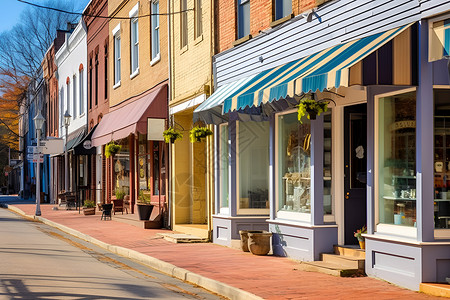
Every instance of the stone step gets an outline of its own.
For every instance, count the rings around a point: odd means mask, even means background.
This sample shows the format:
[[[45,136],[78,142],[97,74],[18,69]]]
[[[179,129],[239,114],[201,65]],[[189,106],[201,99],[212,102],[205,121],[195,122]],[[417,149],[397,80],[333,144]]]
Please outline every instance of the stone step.
[[[341,277],[349,277],[355,275],[362,275],[360,270],[352,268],[344,268],[342,265],[328,262],[320,261],[315,261],[313,262],[303,262],[299,265],[299,269],[305,271],[314,272],[318,272],[322,273],[336,276]]]
[[[345,256],[353,257],[357,258],[361,258],[365,259],[365,250],[361,249],[358,248],[360,247],[354,246],[339,246],[335,245],[334,248],[334,254]]]
[[[209,239],[196,236],[187,234],[166,233],[158,233],[158,235],[162,236],[164,239],[170,242],[177,243],[208,243]]]
[[[321,256],[322,261],[339,265],[341,265],[343,268],[358,269],[363,272],[364,272],[365,268],[365,259],[363,258],[350,256],[346,256],[334,254],[329,254],[323,253]]]
[[[450,281],[449,279],[449,284],[439,283],[421,283],[420,286],[420,292],[431,295],[441,297],[445,297],[450,298]]]

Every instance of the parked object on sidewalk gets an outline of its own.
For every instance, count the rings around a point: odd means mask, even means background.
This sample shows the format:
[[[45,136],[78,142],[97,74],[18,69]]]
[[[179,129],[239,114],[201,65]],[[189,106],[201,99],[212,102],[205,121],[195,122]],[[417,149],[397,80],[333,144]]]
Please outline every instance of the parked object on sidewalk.
[[[105,220],[109,217],[110,221],[111,219],[111,213],[113,205],[114,204],[111,203],[107,204],[103,204],[102,207],[102,213],[101,220]]]
[[[84,215],[95,215],[95,209],[96,211],[95,202],[92,200],[85,200],[83,208],[83,211]]]
[[[248,239],[248,234],[251,233],[262,233],[265,231],[257,230],[240,230],[239,233],[241,238],[240,245],[243,252],[249,252]]]
[[[270,239],[273,233],[265,231],[255,233],[249,232],[248,235],[248,247],[251,253],[255,255],[266,255],[269,253],[270,249]]]
[[[139,218],[139,220],[149,220],[150,218],[150,216],[154,206],[150,204],[141,203],[137,203],[137,207]]]

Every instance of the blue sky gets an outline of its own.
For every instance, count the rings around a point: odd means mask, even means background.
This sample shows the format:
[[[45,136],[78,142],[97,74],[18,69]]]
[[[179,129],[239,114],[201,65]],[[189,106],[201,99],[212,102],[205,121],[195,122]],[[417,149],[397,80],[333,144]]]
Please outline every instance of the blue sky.
[[[20,14],[28,5],[20,2],[16,0],[0,0],[1,5],[0,14],[0,32],[11,29],[14,25],[20,21]],[[90,0],[76,0],[77,4],[77,11],[81,12]],[[42,4],[47,2],[42,0],[26,0],[26,1],[38,4]]]

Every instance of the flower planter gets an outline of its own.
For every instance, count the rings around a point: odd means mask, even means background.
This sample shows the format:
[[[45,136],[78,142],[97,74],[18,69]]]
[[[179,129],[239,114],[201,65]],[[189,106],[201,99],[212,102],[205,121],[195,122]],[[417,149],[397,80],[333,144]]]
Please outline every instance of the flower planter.
[[[264,232],[259,232],[255,233],[249,232],[248,235],[248,247],[251,253],[255,255],[266,255],[269,253],[270,249],[270,241],[272,234],[271,232],[263,231]]]
[[[360,249],[363,249],[364,251],[365,247],[365,241],[359,241]]]
[[[139,220],[149,220],[150,216],[154,206],[149,204],[137,204],[137,208],[138,212]]]
[[[95,215],[96,208],[94,207],[89,208],[83,207],[83,211],[84,215]]]
[[[250,251],[248,245],[248,234],[251,233],[262,233],[265,231],[258,231],[244,230],[240,230],[239,233],[241,238],[240,243],[241,248],[243,252],[248,252]]]

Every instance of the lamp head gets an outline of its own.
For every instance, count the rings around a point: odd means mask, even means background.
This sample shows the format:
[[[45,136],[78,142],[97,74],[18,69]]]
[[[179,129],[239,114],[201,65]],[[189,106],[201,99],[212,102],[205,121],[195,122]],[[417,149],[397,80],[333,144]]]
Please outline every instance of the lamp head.
[[[43,124],[44,126],[45,119],[42,115],[39,109],[38,113],[33,120],[34,120],[35,124],[35,126],[36,130],[40,130],[40,132],[43,128]]]
[[[66,111],[64,114],[64,121],[65,127],[68,127],[70,124],[70,120],[72,116],[71,116],[67,110]]]

